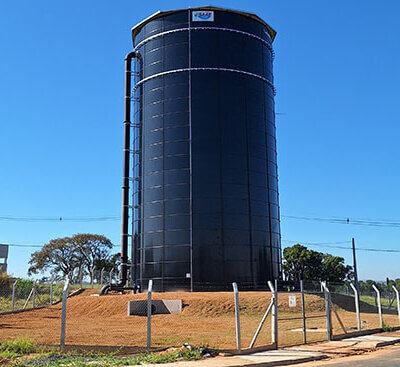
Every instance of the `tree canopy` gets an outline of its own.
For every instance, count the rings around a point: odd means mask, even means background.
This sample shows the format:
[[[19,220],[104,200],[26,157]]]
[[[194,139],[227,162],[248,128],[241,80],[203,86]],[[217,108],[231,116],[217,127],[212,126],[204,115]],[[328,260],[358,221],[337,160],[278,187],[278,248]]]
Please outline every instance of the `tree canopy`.
[[[112,242],[104,236],[95,234],[76,234],[75,236],[54,239],[45,244],[42,249],[33,253],[29,262],[30,266],[28,270],[28,275],[35,274],[40,272],[49,271],[54,275],[72,276],[75,270],[82,267],[87,274],[91,275],[91,269],[95,266],[97,262],[102,261],[108,262],[111,257],[110,253],[113,246]]]
[[[385,292],[393,292],[392,286],[394,286],[398,289],[400,289],[400,278],[392,279],[388,279],[387,277],[386,281],[377,281],[369,279],[367,280],[360,280],[359,283],[360,292],[363,293],[375,293],[374,289],[373,289],[372,285],[375,285],[380,291]]]
[[[286,276],[289,280],[298,281],[301,279],[306,280],[341,281],[348,279],[352,276],[352,267],[344,264],[344,258],[311,250],[304,246],[299,244],[297,244],[291,247],[288,247],[283,250],[283,262],[282,266]]]

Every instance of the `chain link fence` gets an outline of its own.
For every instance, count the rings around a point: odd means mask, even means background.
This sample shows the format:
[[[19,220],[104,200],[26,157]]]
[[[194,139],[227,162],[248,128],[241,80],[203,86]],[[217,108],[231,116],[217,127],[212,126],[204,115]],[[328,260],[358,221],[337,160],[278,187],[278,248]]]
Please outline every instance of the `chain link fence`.
[[[399,319],[397,307],[396,292],[381,291],[377,288],[378,292],[362,290],[358,292],[351,285],[349,282],[328,282],[327,286],[331,294],[333,318],[333,322],[332,327],[334,336],[343,336],[349,333],[361,330],[366,330],[379,329],[385,326],[389,326],[393,327],[399,325]]]
[[[110,280],[102,270],[72,280],[68,288],[69,296],[79,289],[75,296],[68,298],[65,303],[65,345],[129,346],[137,349],[179,347],[185,343],[224,350],[271,348],[328,340],[365,330],[381,329],[384,324],[394,326],[399,325],[396,292],[359,292],[359,303],[354,290],[349,283],[320,282],[316,281],[292,282],[277,282],[256,287],[252,284],[240,283],[236,294],[233,287],[225,291],[215,292],[215,284],[194,285],[203,292],[183,292],[150,293],[146,289],[141,293],[111,294],[99,297],[100,287]],[[28,310],[20,313],[1,316],[8,327],[0,329],[0,340],[25,335],[40,344],[59,345],[62,308],[61,297],[64,283],[35,283],[31,281],[20,280],[0,289],[0,302],[1,312]]]
[[[39,283],[31,280],[17,279],[8,284],[3,284],[0,288],[0,314],[5,313],[33,309],[53,304],[59,302],[61,299],[61,295],[62,283]]]

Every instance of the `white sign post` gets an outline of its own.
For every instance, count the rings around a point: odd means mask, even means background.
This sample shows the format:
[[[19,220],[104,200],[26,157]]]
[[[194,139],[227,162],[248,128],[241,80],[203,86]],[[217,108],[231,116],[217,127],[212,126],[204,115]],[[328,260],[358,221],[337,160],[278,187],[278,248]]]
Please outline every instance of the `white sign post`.
[[[294,294],[289,294],[289,307],[293,308],[296,307],[296,295]]]

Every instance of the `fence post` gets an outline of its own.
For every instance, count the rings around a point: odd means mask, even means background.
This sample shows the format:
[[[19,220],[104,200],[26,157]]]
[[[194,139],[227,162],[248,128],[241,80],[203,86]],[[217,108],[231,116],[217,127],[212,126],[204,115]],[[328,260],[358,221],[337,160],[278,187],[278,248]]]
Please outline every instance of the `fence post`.
[[[372,286],[376,293],[377,299],[378,312],[379,316],[380,323],[380,327],[383,328],[383,321],[382,314],[381,301],[380,292],[378,288],[373,284]]]
[[[397,307],[398,313],[399,323],[400,325],[400,299],[399,292],[395,286],[393,284],[392,287],[395,292],[396,296]]]
[[[52,276],[50,283],[50,290],[49,299],[50,297],[49,302],[51,306],[53,303],[53,285],[54,279]]]
[[[94,286],[94,272],[96,267],[94,265],[91,271],[91,287],[93,290]]]
[[[275,344],[276,349],[278,346],[278,322],[277,317],[278,319],[277,310],[277,282],[275,279],[275,287],[270,280],[269,282],[268,280],[268,285],[271,291],[272,295],[272,309],[271,318],[272,316],[271,323],[271,340],[272,344]]]
[[[275,336],[276,348],[278,348],[278,281],[276,278],[274,283],[275,291],[274,299],[275,305],[275,313],[274,324]]]
[[[234,283],[232,283],[234,294],[235,310],[235,314],[236,334],[236,338],[237,350],[241,352],[241,342],[240,323],[240,315],[239,300],[239,296],[237,284],[235,281]]]
[[[271,301],[257,329],[249,346],[249,348],[251,348],[253,347],[258,336],[265,321],[269,313],[273,306],[273,300],[271,295]]]
[[[65,281],[65,282],[62,294],[62,305],[61,326],[60,345],[60,349],[63,350],[65,346],[65,338],[66,322],[66,318],[67,300],[68,296],[69,278],[67,277]]]
[[[104,266],[101,270],[100,275],[100,280],[101,286],[103,286],[104,274],[104,269],[105,271]]]
[[[149,280],[148,287],[148,291],[147,310],[147,348],[150,349],[151,347],[151,324],[152,304],[152,292],[153,280]]]
[[[304,291],[303,280],[300,280],[301,301],[302,315],[302,320],[303,338],[303,343],[305,344],[307,343],[306,336],[306,324],[305,305],[305,300]]]
[[[360,317],[359,300],[359,294],[355,286],[351,283],[350,282],[350,287],[351,287],[354,293],[355,297],[355,305],[357,321],[357,327],[358,331],[361,331],[361,321]]]
[[[332,322],[331,318],[330,299],[330,294],[329,290],[326,285],[326,282],[321,282],[321,285],[324,291],[325,302],[326,316],[327,339],[329,341],[333,340],[332,339]]]
[[[36,279],[33,284],[32,295],[32,307],[34,310],[35,306],[36,290]]]
[[[11,306],[13,312],[15,309],[15,295],[16,287],[18,280],[18,279],[13,283],[12,290],[12,304]]]
[[[33,288],[32,288],[24,305],[23,308],[25,310],[31,297],[33,292]]]
[[[80,268],[80,288],[83,288],[83,265],[81,265]]]

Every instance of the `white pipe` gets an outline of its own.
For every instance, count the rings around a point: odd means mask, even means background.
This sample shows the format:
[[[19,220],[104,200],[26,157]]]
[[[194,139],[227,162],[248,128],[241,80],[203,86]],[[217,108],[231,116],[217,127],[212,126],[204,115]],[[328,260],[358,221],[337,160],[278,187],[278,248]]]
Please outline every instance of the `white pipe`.
[[[393,284],[392,287],[396,294],[397,309],[398,311],[399,325],[400,323],[400,301],[399,292],[395,286]]]
[[[238,287],[236,282],[232,283],[232,284],[234,292],[235,312],[236,335],[236,340],[237,348],[240,352],[241,350],[241,343],[240,324],[240,317],[239,298]]]
[[[152,304],[152,292],[153,280],[149,280],[148,287],[148,291],[147,310],[147,348],[150,349],[151,347],[151,324]]]
[[[360,332],[361,330],[361,321],[360,317],[359,300],[359,295],[357,290],[355,286],[351,283],[350,282],[350,287],[351,287],[354,293],[355,297],[355,303],[357,322],[357,328]]]
[[[372,286],[375,291],[377,295],[378,312],[379,316],[380,323],[380,327],[383,328],[383,321],[382,312],[381,301],[380,292],[378,288],[373,284]]]

